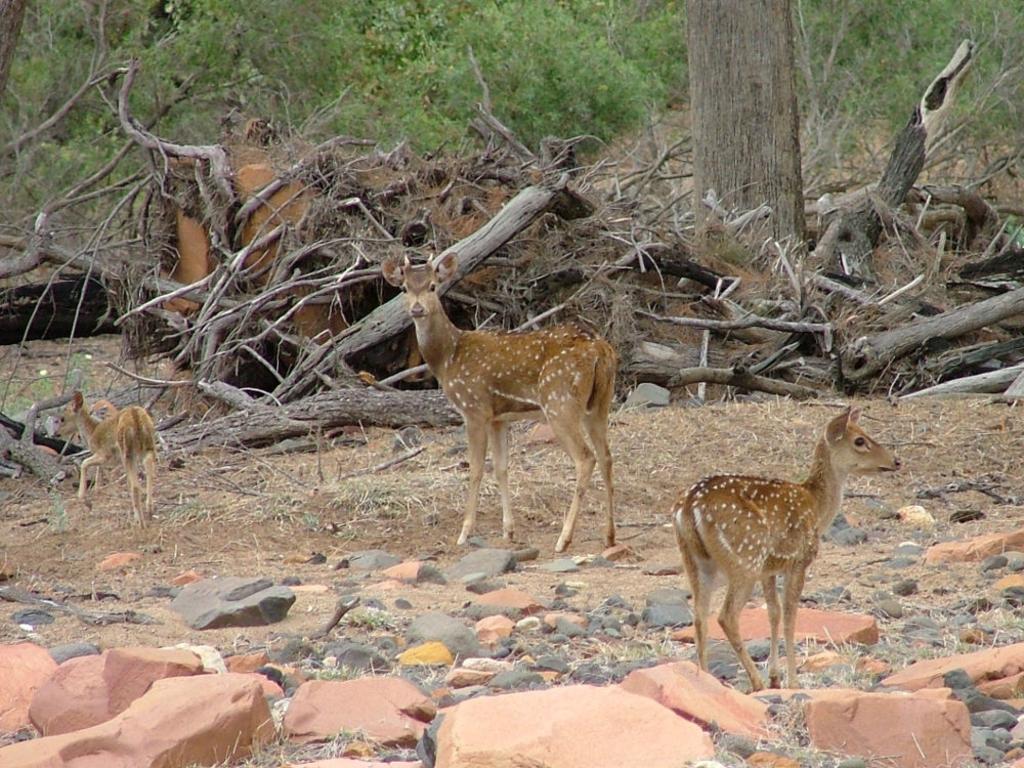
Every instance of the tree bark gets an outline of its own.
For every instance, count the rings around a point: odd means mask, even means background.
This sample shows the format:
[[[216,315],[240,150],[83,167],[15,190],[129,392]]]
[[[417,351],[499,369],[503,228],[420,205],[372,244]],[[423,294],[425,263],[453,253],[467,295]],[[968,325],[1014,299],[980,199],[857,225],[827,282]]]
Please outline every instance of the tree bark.
[[[8,80],[11,66],[20,35],[27,0],[0,0],[0,102],[2,104]]]
[[[804,239],[804,213],[799,140],[799,122],[795,82],[793,19],[789,0],[748,0],[731,4],[716,0],[687,0],[688,54],[694,148],[694,200],[701,201],[711,188],[725,209],[753,210],[766,203],[772,210],[772,227],[776,238]],[[709,212],[698,202],[694,208],[700,227]]]
[[[814,253],[822,262],[840,272],[873,281],[870,258],[882,230],[882,222],[878,211],[879,207],[895,208],[901,204],[923,168],[929,143],[936,138],[951,107],[956,90],[972,64],[975,47],[972,41],[964,40],[944,69],[927,88],[920,102],[914,109],[910,119],[896,139],[892,152],[877,188],[865,194],[856,195],[854,204],[838,213],[825,228]]]
[[[955,393],[992,393],[1003,392],[1011,385],[1024,373],[1024,363],[995,371],[954,379],[901,396],[901,399],[909,399],[924,396]]]
[[[858,339],[845,350],[843,356],[845,378],[854,383],[862,382],[880,371],[893,360],[923,346],[928,341],[938,338],[946,339],[955,338],[1024,311],[1024,288],[1022,288],[972,304],[871,336]]]

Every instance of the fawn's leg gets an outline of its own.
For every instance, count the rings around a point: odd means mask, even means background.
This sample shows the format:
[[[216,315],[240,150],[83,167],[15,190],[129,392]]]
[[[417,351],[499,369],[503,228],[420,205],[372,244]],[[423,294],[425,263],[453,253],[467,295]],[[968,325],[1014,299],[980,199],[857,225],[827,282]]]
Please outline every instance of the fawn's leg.
[[[718,619],[723,631],[736,653],[750,680],[752,691],[758,691],[764,688],[763,682],[743,642],[739,629],[739,613],[749,598],[753,587],[754,582],[741,576],[735,576],[730,579],[725,598]]]
[[[508,475],[509,440],[509,430],[507,422],[493,421],[490,426],[490,438],[495,476],[499,489],[501,501],[503,538],[511,541],[514,537],[514,523],[510,503]]]
[[[574,461],[576,473],[576,482],[573,499],[568,512],[564,520],[563,527],[555,547],[555,552],[562,552],[571,543],[579,511],[595,465],[595,456],[587,445],[577,419],[571,422],[567,416],[565,421],[557,425],[552,421],[552,426],[562,445]]]
[[[806,565],[794,568],[786,576],[784,585],[783,602],[783,627],[785,639],[787,659],[787,686],[793,688],[797,687],[795,636],[795,626],[799,600],[804,586]]]
[[[141,515],[140,508],[140,504],[141,490],[138,477],[138,468],[133,464],[135,463],[126,456],[122,456],[122,462],[126,477],[126,482],[128,489],[130,498],[133,523],[138,523],[141,527],[145,525]]]
[[[479,496],[479,491],[483,473],[488,441],[488,431],[486,422],[478,420],[466,420],[466,427],[470,470],[469,485],[463,526],[457,544],[464,545],[471,534],[475,526]]]
[[[592,444],[600,472],[605,486],[606,498],[605,546],[609,547],[615,544],[614,501],[614,491],[612,473],[612,459],[607,440],[607,413],[595,413],[590,415],[585,419],[584,424]]]
[[[90,467],[103,464],[105,457],[98,454],[94,454],[82,462],[80,469],[80,479],[78,493],[78,498],[88,509],[92,509],[92,501],[86,497],[87,472]]]
[[[156,456],[152,453],[147,453],[143,461],[145,469],[146,481],[146,491],[145,512],[147,520],[152,518],[153,506],[153,501],[152,494],[156,471]]]
[[[774,574],[764,575],[761,582],[766,604],[770,627],[770,634],[771,640],[769,666],[769,687],[776,688],[780,687],[780,679],[778,671],[778,644],[781,613],[780,604],[777,589],[777,580]]]

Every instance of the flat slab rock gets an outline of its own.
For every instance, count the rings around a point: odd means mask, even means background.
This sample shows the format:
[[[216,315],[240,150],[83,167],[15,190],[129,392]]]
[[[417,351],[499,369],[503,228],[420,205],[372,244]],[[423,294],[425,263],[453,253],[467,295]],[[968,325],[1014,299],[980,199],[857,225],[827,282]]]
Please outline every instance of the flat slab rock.
[[[646,768],[678,768],[689,761],[713,758],[715,752],[710,737],[697,726],[647,697],[635,695],[616,686],[602,687],[575,685],[542,690],[474,698],[460,703],[447,712],[437,735],[436,768],[507,768],[511,766],[551,766],[557,768],[622,768],[629,765]]]
[[[970,717],[966,706],[960,701],[915,694],[836,691],[831,694],[824,692],[806,704],[804,711],[811,744],[818,749],[867,758],[879,758],[884,764],[900,768],[930,768],[973,764]]]
[[[241,577],[222,577],[214,579],[205,579],[185,586],[170,604],[171,609],[180,614],[191,628],[200,630],[227,627],[262,626],[283,620],[296,599],[295,593],[287,587],[276,586],[268,579]]]
[[[447,570],[449,580],[457,581],[472,574],[481,574],[483,578],[490,578],[516,569],[517,561],[515,554],[512,550],[484,548],[469,552]]]
[[[713,675],[703,672],[692,662],[676,662],[633,671],[619,684],[624,690],[651,698],[689,720],[708,725],[714,724],[723,731],[757,739],[767,736],[768,706],[754,697],[748,696],[722,684]]]
[[[115,717],[92,727],[18,743],[0,749],[0,764],[5,768],[55,768],[62,766],[126,768],[130,766],[161,766],[208,765],[231,763],[249,757],[256,748],[274,738],[275,729],[261,685],[253,676],[228,673],[158,679],[148,691]]]
[[[1024,528],[1013,532],[989,534],[962,541],[946,542],[930,546],[923,557],[927,564],[938,564],[956,562],[971,562],[983,560],[987,557],[1011,551],[1024,551]]]
[[[300,742],[327,741],[343,731],[360,732],[385,745],[414,746],[437,711],[434,703],[409,681],[395,677],[365,677],[346,681],[313,680],[302,684],[297,691],[284,717],[283,731],[291,740]]]
[[[797,614],[795,636],[798,641],[810,639],[820,642],[875,644],[880,639],[876,618],[866,615],[799,608]],[[746,608],[740,613],[739,628],[743,640],[770,639],[770,627],[766,608]],[[716,619],[710,619],[707,635],[713,639],[726,640],[725,635]],[[688,627],[671,634],[674,640],[693,641],[695,632],[694,627]]]
[[[963,669],[975,684],[1009,678],[1024,671],[1024,642],[1011,645],[990,648],[968,653],[919,661],[882,680],[883,685],[910,691],[943,686],[943,676],[954,669]]]

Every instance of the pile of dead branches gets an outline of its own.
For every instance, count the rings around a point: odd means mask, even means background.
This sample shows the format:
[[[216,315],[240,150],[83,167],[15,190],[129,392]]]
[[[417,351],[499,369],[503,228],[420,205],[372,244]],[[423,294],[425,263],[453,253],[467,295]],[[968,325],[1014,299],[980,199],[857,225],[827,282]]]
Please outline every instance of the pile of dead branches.
[[[703,398],[758,392],[806,398],[834,390],[910,394],[936,386],[957,391],[1004,391],[1023,371],[1024,250],[1015,206],[986,199],[982,185],[919,184],[930,146],[974,52],[966,42],[914,109],[879,183],[838,197],[822,196],[806,212],[817,247],[772,239],[768,206],[751,211],[724,211],[715,196],[691,199],[692,147],[688,139],[665,140],[654,132],[619,157],[607,150],[595,164],[581,163],[589,139],[548,140],[534,153],[482,104],[472,125],[482,142],[435,156],[343,136],[313,147],[256,119],[221,144],[183,145],[148,131],[127,110],[136,64],[123,71],[118,113],[126,135],[146,152],[147,169],[106,220],[101,238],[118,246],[72,249],[48,235],[45,216],[24,244],[27,256],[60,264],[60,273],[105,286],[107,309],[77,329],[119,327],[136,354],[160,356],[171,363],[167,377],[142,382],[156,390],[187,388],[231,413],[167,431],[167,446],[184,451],[212,444],[250,446],[357,422],[373,424],[454,423],[457,417],[439,394],[408,391],[430,387],[401,298],[380,279],[380,262],[395,252],[422,258],[448,250],[458,255],[458,279],[445,289],[448,308],[460,326],[518,330],[573,319],[587,321],[614,343],[622,361],[620,387],[647,380]],[[694,205],[710,209],[710,224],[695,232]]]

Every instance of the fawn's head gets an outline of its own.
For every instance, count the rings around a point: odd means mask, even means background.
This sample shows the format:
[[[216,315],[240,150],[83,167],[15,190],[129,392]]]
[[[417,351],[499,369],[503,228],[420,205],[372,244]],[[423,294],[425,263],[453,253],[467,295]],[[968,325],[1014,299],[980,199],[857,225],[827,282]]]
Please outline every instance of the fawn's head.
[[[55,423],[57,434],[61,437],[66,439],[75,437],[78,429],[77,415],[84,409],[85,405],[84,397],[80,391],[76,391],[73,395],[72,399],[64,408],[60,416],[55,419]]]
[[[893,453],[870,437],[857,423],[860,415],[860,409],[851,407],[847,412],[831,420],[826,428],[825,438],[833,464],[851,474],[868,474],[877,472],[894,471],[900,468],[901,462]]]
[[[420,265],[412,264],[407,255],[401,260],[393,256],[385,260],[382,265],[382,275],[389,284],[404,289],[407,309],[414,320],[425,318],[435,313],[443,311],[438,293],[438,286],[449,280],[455,274],[458,264],[454,253],[448,253],[433,261]]]

